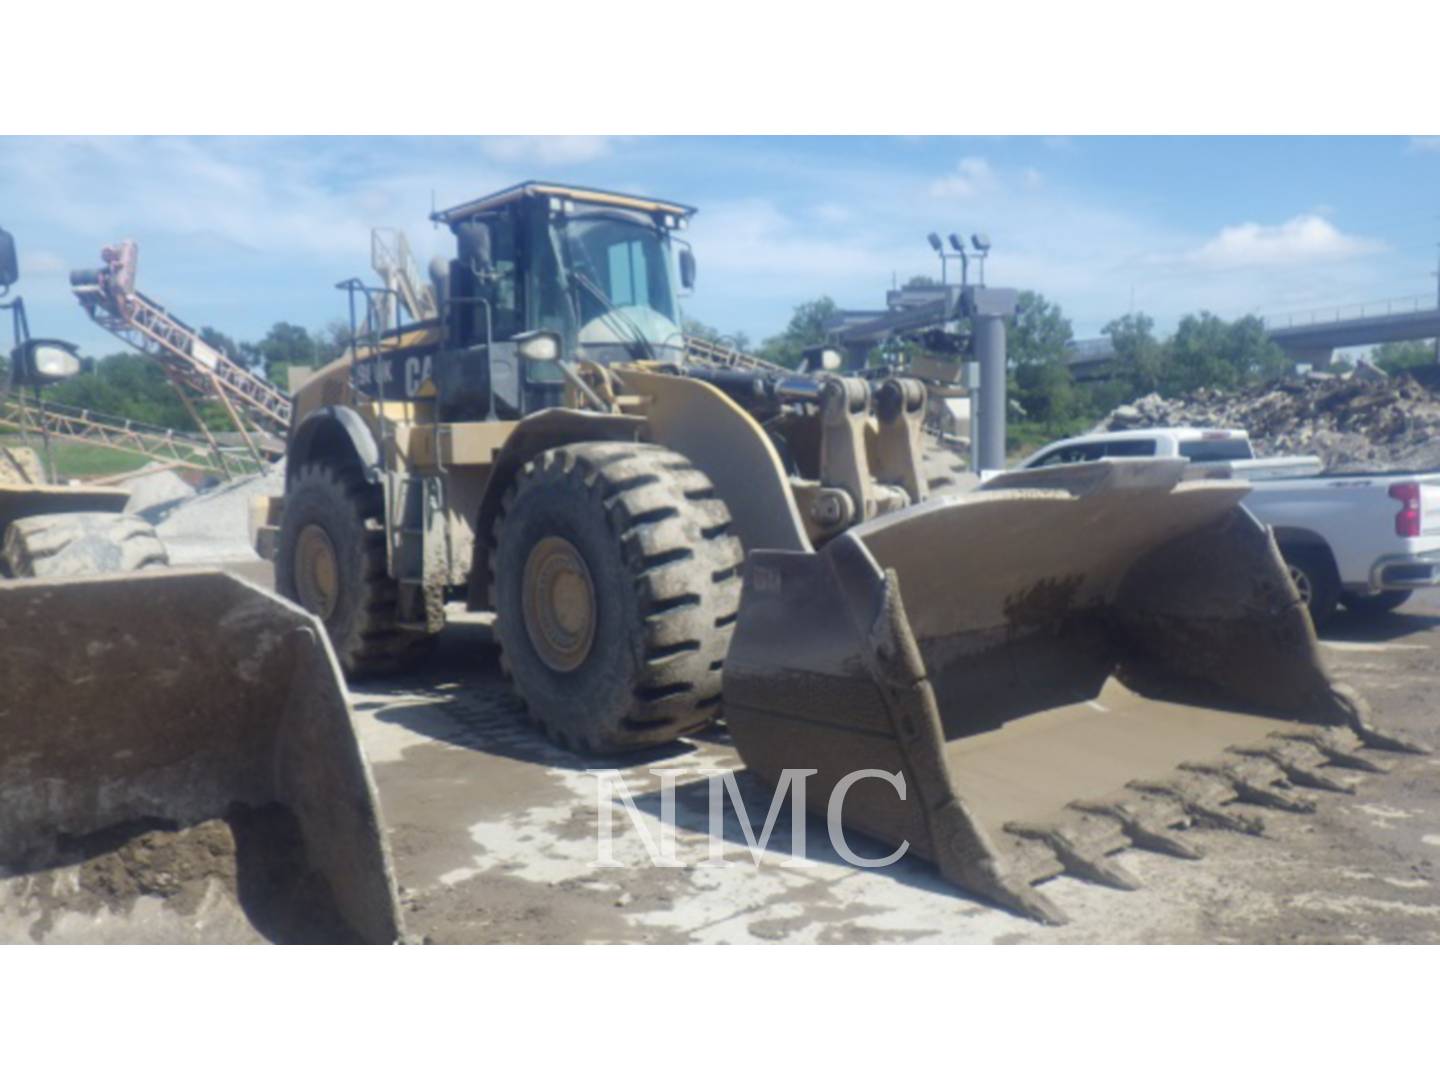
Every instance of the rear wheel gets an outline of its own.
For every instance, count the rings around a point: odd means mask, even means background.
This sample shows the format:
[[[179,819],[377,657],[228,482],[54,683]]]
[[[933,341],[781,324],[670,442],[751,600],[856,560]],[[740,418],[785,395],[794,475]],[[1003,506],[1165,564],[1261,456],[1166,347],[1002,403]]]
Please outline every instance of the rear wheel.
[[[1332,559],[1327,550],[1311,546],[1281,547],[1281,553],[1292,581],[1309,612],[1312,623],[1317,629],[1324,625],[1334,613],[1341,591],[1338,575]]]
[[[88,512],[39,515],[13,521],[4,536],[3,559],[7,573],[12,577],[58,578],[139,571],[168,565],[168,556],[152,525],[137,517],[108,513]]]
[[[1412,590],[1396,590],[1365,596],[1347,592],[1342,594],[1341,603],[1352,613],[1362,616],[1376,616],[1394,611],[1410,599],[1413,594]]]
[[[492,546],[492,598],[503,661],[534,720],[561,746],[599,754],[658,745],[709,724],[718,714],[722,668],[738,607],[743,549],[730,532],[730,515],[706,476],[681,454],[651,445],[603,442],[577,444],[548,451],[529,461],[504,499]]]
[[[430,635],[397,626],[397,586],[387,573],[381,489],[365,481],[359,470],[321,464],[301,467],[286,494],[275,563],[277,592],[321,618],[345,674],[355,677],[392,672],[410,665],[422,655]]]

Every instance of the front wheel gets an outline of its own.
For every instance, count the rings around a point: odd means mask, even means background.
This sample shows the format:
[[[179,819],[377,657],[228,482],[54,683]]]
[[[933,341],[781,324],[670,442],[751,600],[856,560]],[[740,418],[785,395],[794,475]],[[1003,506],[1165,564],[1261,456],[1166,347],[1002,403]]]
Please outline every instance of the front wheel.
[[[492,598],[503,661],[534,719],[558,745],[593,753],[625,751],[658,745],[707,725],[718,715],[722,667],[738,609],[742,548],[730,531],[729,513],[706,476],[683,455],[652,445],[600,442],[576,444],[548,451],[529,461],[504,499],[492,546]]]

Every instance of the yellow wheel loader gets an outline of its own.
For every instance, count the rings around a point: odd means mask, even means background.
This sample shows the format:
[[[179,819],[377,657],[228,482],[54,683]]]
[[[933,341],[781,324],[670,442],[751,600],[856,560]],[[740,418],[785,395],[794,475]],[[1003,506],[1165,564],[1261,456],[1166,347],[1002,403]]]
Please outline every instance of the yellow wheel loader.
[[[275,558],[277,588],[323,620],[345,671],[355,677],[405,665],[442,626],[448,598],[493,611],[505,666],[536,721],[558,744],[598,754],[656,745],[724,718],[747,767],[777,782],[788,768],[819,773],[808,789],[818,811],[840,789],[844,823],[930,858],[953,883],[1041,919],[1059,920],[1032,883],[1065,871],[1123,887],[1131,882],[1105,855],[1129,844],[1192,855],[1173,826],[1197,821],[1252,827],[1233,801],[1302,808],[1295,784],[1334,785],[1333,768],[1367,764],[1357,747],[1408,748],[1376,732],[1355,696],[1331,684],[1317,656],[1313,631],[1266,533],[1239,505],[1244,485],[1185,479],[1183,464],[1133,461],[1029,471],[973,489],[925,440],[926,384],[903,370],[841,371],[825,352],[805,373],[727,359],[682,333],[678,297],[694,285],[696,261],[680,235],[694,209],[674,202],[532,181],[433,215],[456,236],[456,255],[431,267],[439,317],[389,329],[370,316],[347,355],[316,374],[296,395],[284,501],[258,507],[257,547]],[[957,332],[1000,347],[1013,292],[967,285],[956,294]],[[386,298],[348,281],[352,327]]]
[[[168,564],[165,549],[146,520],[122,514],[130,493],[122,489],[95,485],[60,484],[30,444],[28,431],[20,431],[24,445],[0,444],[0,577],[68,577],[107,572],[134,571]],[[18,263],[13,236],[0,228],[0,311],[11,314],[13,343],[10,355],[0,361],[0,396],[32,394],[34,407],[43,417],[43,389],[79,374],[83,365],[70,344],[54,339],[31,338],[22,297],[3,299],[18,278]],[[48,451],[46,428],[41,433]]]
[[[219,572],[166,570],[164,551],[145,522],[119,514],[129,494],[119,489],[53,484],[30,447],[0,447],[0,530],[4,535],[2,577],[30,579],[0,581],[0,942],[393,942],[402,936],[394,883],[376,812],[373,785],[356,740],[335,659],[315,617],[251,585]],[[72,346],[29,338],[19,298],[0,304],[14,314],[16,343],[6,372],[16,386],[33,389],[79,370]],[[0,229],[0,297],[17,278],[13,240]]]

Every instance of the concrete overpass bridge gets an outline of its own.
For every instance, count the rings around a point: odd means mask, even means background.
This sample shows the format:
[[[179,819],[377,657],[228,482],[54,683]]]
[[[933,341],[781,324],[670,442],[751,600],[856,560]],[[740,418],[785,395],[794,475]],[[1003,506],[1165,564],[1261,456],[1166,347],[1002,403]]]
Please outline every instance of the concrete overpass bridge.
[[[1271,317],[1263,319],[1268,336],[1294,361],[1323,368],[1328,366],[1336,349],[1376,345],[1391,342],[1418,340],[1440,336],[1440,303],[1434,295],[1378,301]]]
[[[1331,307],[1262,318],[1267,334],[1293,361],[1322,369],[1329,366],[1337,349],[1371,346],[1390,342],[1420,340],[1440,336],[1440,297],[1416,296]],[[1107,377],[1113,368],[1114,352],[1108,337],[1074,342],[1065,361],[1078,382]]]

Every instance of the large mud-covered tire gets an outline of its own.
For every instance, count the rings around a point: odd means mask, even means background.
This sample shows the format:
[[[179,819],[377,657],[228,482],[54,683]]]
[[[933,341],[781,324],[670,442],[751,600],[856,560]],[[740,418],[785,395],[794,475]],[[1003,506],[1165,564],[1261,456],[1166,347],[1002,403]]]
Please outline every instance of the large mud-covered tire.
[[[557,744],[589,753],[611,753],[658,745],[708,725],[718,715],[722,667],[738,609],[743,551],[730,529],[730,514],[706,475],[681,454],[651,445],[593,441],[547,451],[528,462],[504,498],[491,545],[492,602],[503,660],[532,717]]]
[[[383,518],[383,498],[379,486],[367,482],[358,469],[319,463],[300,467],[285,497],[275,561],[276,591],[320,617],[345,674],[353,678],[392,673],[412,665],[422,656],[431,636],[397,626],[397,584],[388,576]]]
[[[126,573],[167,566],[169,560],[164,546],[149,523],[137,517],[120,514],[94,512],[39,515],[13,521],[5,533],[2,560],[9,576],[25,578],[63,578],[112,573]]]
[[[1329,551],[1319,545],[1281,545],[1281,554],[1291,578],[1307,607],[1314,627],[1319,630],[1333,616],[1341,594],[1341,584],[1334,560]]]

